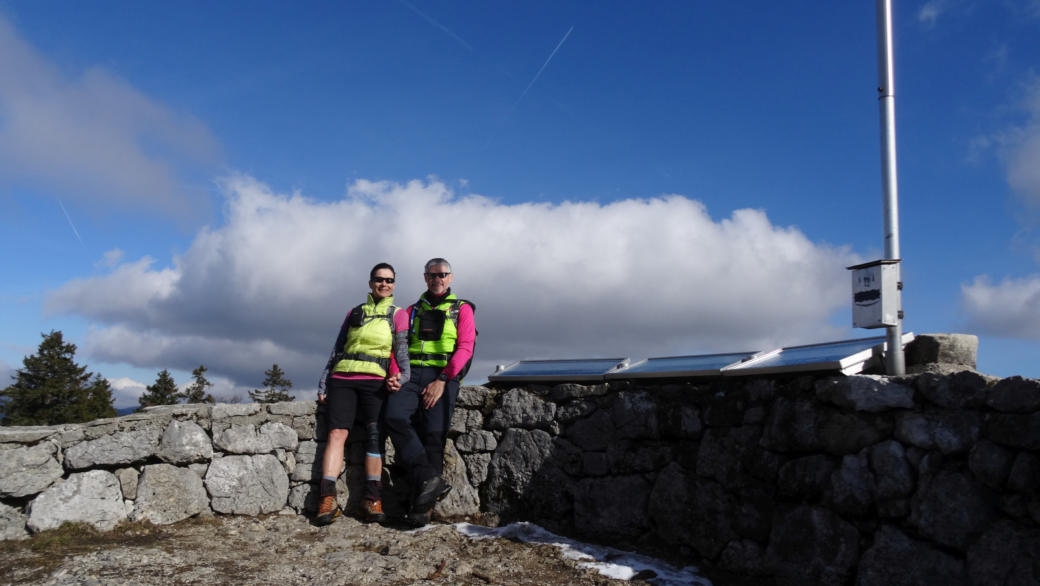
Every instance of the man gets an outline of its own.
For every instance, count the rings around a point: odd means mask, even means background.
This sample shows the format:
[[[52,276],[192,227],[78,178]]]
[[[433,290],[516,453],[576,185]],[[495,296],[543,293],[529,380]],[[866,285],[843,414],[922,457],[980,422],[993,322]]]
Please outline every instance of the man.
[[[471,363],[476,334],[473,304],[453,295],[450,288],[453,278],[451,265],[444,258],[434,258],[425,264],[424,276],[428,289],[415,304],[406,310],[409,317],[408,350],[411,371],[409,380],[402,385],[399,391],[390,395],[386,403],[385,425],[395,449],[395,460],[407,469],[413,488],[407,520],[417,526],[428,524],[433,507],[452,489],[441,477],[443,470],[443,453],[460,385]],[[413,427],[412,418],[418,412],[418,422]]]

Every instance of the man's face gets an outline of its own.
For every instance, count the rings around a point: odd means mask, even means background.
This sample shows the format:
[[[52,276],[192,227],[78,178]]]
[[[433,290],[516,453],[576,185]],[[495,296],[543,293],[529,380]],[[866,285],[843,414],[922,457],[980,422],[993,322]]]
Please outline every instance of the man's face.
[[[447,266],[439,264],[430,267],[424,277],[429,291],[435,295],[440,295],[444,293],[450,285],[454,277]],[[442,273],[445,276],[441,277]]]

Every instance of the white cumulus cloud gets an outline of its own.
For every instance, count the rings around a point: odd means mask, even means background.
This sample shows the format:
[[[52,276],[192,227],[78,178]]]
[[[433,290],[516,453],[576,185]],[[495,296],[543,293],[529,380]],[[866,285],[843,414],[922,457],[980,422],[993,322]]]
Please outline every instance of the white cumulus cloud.
[[[249,176],[225,178],[226,214],[223,226],[200,231],[187,251],[162,268],[149,258],[122,262],[106,275],[72,281],[48,293],[44,306],[49,313],[79,314],[95,323],[83,349],[94,360],[189,371],[202,362],[215,374],[255,388],[271,364],[278,363],[300,389],[313,389],[347,309],[364,300],[369,269],[378,262],[390,262],[398,269],[397,305],[406,307],[423,291],[422,264],[431,257],[447,257],[455,270],[454,293],[475,303],[479,335],[473,381],[488,375],[494,364],[527,358],[614,356],[642,357],[697,352],[756,349],[791,343],[827,341],[848,333],[828,326],[830,316],[849,302],[847,266],[858,260],[846,249],[812,242],[796,228],[774,226],[762,210],[743,209],[715,221],[700,202],[677,195],[603,203],[584,202],[504,204],[483,196],[458,196],[436,179],[406,183],[356,181],[342,201],[318,202],[299,193],[279,194]]]
[[[7,20],[0,16],[0,184],[18,184],[53,191],[69,198],[123,206],[150,207],[166,213],[186,214],[196,197],[183,188],[182,174],[193,169],[209,169],[220,159],[220,147],[203,123],[147,97],[113,73],[97,67],[86,70],[79,79],[70,79],[56,66],[23,40]]]
[[[978,277],[970,284],[962,285],[962,303],[968,317],[968,327],[975,332],[1001,337],[1025,339],[1040,339],[1040,275],[1034,275],[1019,279],[1006,279],[995,285],[985,276]]]

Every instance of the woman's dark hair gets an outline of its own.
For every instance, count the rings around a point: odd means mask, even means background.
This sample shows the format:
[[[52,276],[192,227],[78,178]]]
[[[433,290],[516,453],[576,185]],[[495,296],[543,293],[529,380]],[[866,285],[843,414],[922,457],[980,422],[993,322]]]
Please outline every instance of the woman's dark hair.
[[[396,277],[396,272],[390,264],[386,263],[379,263],[373,267],[370,273],[370,280],[375,277],[377,271],[383,269],[389,269]]]

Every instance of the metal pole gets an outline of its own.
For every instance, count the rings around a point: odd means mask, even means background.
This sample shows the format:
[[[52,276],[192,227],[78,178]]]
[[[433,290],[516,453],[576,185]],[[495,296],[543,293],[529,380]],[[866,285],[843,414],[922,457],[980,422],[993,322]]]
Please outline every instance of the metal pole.
[[[884,259],[900,259],[898,213],[898,195],[896,153],[894,75],[893,66],[892,19],[891,0],[876,0],[878,61],[878,91],[881,135],[884,241]],[[901,341],[902,335],[902,314],[900,310],[896,325],[887,328],[886,372],[891,375],[905,375],[905,364]],[[901,293],[897,291],[897,307],[901,308]]]

